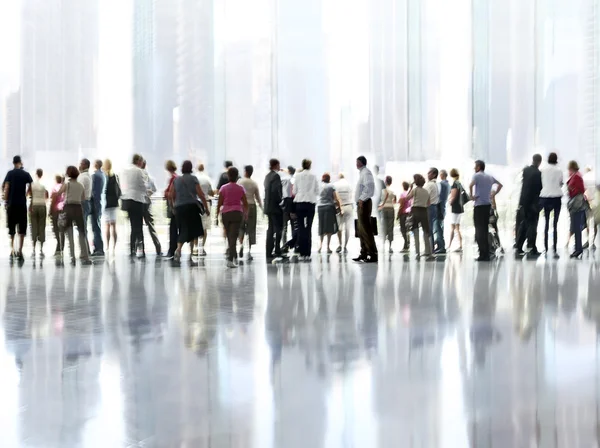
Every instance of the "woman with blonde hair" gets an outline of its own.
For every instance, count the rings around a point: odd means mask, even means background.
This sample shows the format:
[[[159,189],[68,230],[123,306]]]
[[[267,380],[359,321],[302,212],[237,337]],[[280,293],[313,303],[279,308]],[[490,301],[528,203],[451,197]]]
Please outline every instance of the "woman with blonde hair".
[[[111,232],[112,229],[113,254],[116,248],[117,238],[116,221],[119,204],[119,199],[121,196],[121,190],[118,178],[113,171],[112,167],[112,163],[110,159],[106,159],[103,164],[106,177],[106,191],[105,195],[106,203],[104,214],[106,227],[106,246],[107,251],[110,250]]]

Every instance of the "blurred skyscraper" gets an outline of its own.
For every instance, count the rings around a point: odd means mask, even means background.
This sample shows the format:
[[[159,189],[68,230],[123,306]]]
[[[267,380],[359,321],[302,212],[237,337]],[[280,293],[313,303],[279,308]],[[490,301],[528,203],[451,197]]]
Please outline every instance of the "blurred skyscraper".
[[[155,172],[160,171],[164,160],[173,156],[174,148],[173,110],[177,105],[177,12],[176,3],[170,0],[134,0],[133,21],[133,135],[134,151],[142,153],[149,162],[151,169]]]
[[[177,146],[179,158],[187,158],[204,161],[208,172],[212,175],[220,171],[224,148],[215,148],[215,119],[214,115],[215,93],[215,77],[213,0],[178,0],[171,3],[174,8],[177,4],[177,95],[179,108],[177,115],[178,138]]]
[[[8,160],[11,156],[21,153],[21,108],[20,91],[8,94],[4,100],[4,106],[0,115],[2,123],[2,128],[1,132],[2,138],[0,160]]]
[[[97,145],[97,127],[96,112],[97,90],[98,26],[98,0],[22,0],[21,57],[21,134],[22,154],[31,163],[45,164],[47,169],[59,169],[65,156],[77,158],[80,153],[92,157]]]
[[[279,0],[275,24],[276,28],[276,67],[274,80],[276,87],[277,141],[273,152],[279,155],[283,163],[298,166],[303,157],[312,157],[315,172],[330,169],[329,156],[330,147],[329,130],[329,100],[324,36],[323,29],[322,0]]]

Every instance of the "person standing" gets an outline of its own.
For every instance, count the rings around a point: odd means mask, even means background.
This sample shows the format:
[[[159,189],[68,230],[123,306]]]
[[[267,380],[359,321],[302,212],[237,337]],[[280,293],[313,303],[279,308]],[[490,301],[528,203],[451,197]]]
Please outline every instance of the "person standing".
[[[118,178],[112,169],[112,160],[106,159],[103,166],[104,166],[106,178],[106,188],[105,195],[106,203],[104,212],[104,216],[106,228],[106,249],[110,250],[111,232],[112,229],[113,253],[115,253],[117,240],[117,232],[116,228],[117,212],[119,205],[119,200],[121,197],[121,190]]]
[[[279,174],[280,168],[280,162],[276,159],[271,159],[269,163],[270,170],[265,178],[264,185],[265,190],[264,211],[268,219],[268,224],[266,244],[266,251],[267,261],[271,260],[275,257],[282,257],[281,246],[281,242],[283,223],[283,215],[282,204],[283,196],[281,179]]]
[[[439,199],[438,218],[440,222],[442,239],[445,234],[445,229],[444,225],[446,216],[446,208],[448,200],[450,193],[450,185],[447,179],[448,178],[448,174],[446,170],[442,169],[439,173],[440,179],[438,190],[439,190]],[[445,239],[444,242],[445,245]]]
[[[88,219],[91,215],[92,209],[92,203],[91,199],[92,195],[92,180],[89,171],[91,164],[89,160],[84,158],[80,161],[79,170],[79,176],[77,181],[83,185],[85,192],[85,199],[81,205],[83,209],[84,230],[88,247],[88,254],[90,251],[89,242],[87,238]]]
[[[228,259],[227,266],[234,269],[238,266],[235,260],[237,260],[237,254],[236,243],[240,233],[240,229],[244,220],[248,218],[248,204],[246,192],[243,186],[238,184],[239,173],[238,169],[231,166],[228,170],[229,183],[222,186],[219,192],[219,198],[217,208],[217,215],[221,214],[221,219],[226,232],[228,244]]]
[[[408,200],[412,201],[412,227],[417,260],[421,258],[420,250],[419,231],[419,224],[423,231],[423,236],[425,247],[425,252],[423,255],[428,262],[434,259],[431,253],[430,225],[429,212],[430,192],[424,188],[425,184],[425,180],[423,176],[417,173],[413,177],[414,182],[406,197]]]
[[[293,175],[296,173],[293,167],[289,167],[286,169],[281,169],[279,173],[282,183],[283,205],[283,222],[282,241],[287,242],[287,231],[288,223],[291,223],[291,211],[293,208]]]
[[[7,221],[11,245],[11,259],[16,258],[19,262],[24,260],[22,252],[24,240],[27,228],[27,202],[26,195],[28,190],[33,182],[33,180],[29,173],[23,169],[22,161],[20,155],[13,157],[13,169],[8,172],[3,182],[4,198],[7,210]],[[17,230],[19,234],[17,249],[15,251],[14,242]]]
[[[382,228],[383,246],[384,253],[385,251],[385,246],[386,240],[389,241],[389,254],[393,253],[392,245],[394,233],[395,214],[394,207],[396,201],[396,197],[393,191],[391,190],[392,180],[392,176],[386,176],[385,182],[386,188],[382,191],[381,198],[381,202],[379,205],[379,209],[382,221],[381,230]]]
[[[229,160],[225,160],[223,166],[224,166],[224,170],[220,175],[217,187],[217,191],[219,191],[222,186],[227,184],[229,182],[228,177],[228,169],[233,166],[233,162]]]
[[[562,204],[563,188],[563,172],[558,166],[558,155],[553,151],[548,157],[548,163],[541,171],[542,189],[540,193],[540,205],[544,212],[545,221],[544,242],[545,252],[549,253],[549,228],[550,214],[553,213],[553,247],[554,257],[558,259],[557,246],[558,234],[557,230]]]
[[[540,193],[542,189],[542,175],[539,169],[542,161],[542,156],[536,153],[532,159],[532,165],[523,169],[523,176],[521,193],[519,203],[519,208],[521,215],[520,225],[517,235],[517,256],[524,256],[523,245],[526,239],[529,250],[527,256],[531,258],[537,257],[541,255],[536,246],[538,221],[539,221],[539,213]]]
[[[69,240],[71,260],[72,265],[76,264],[73,230],[73,223],[77,226],[78,230],[80,249],[82,264],[87,265],[91,265],[92,263],[89,258],[88,245],[84,226],[83,215],[83,205],[86,200],[86,196],[85,187],[78,180],[81,175],[75,166],[68,166],[66,174],[68,180],[64,182],[59,193],[65,194],[65,204],[64,209],[66,216],[65,231]]]
[[[322,185],[319,197],[318,213],[319,219],[319,236],[320,238],[319,253],[321,253],[324,238],[327,237],[327,254],[331,254],[330,244],[332,235],[338,232],[338,224],[336,216],[336,208],[341,210],[341,204],[335,190],[335,187],[330,183],[331,178],[329,173],[324,173],[322,177]]]
[[[143,220],[147,227],[156,251],[157,257],[162,257],[162,251],[160,241],[158,237],[154,222],[154,218],[152,212],[152,197],[157,190],[154,179],[150,176],[146,168],[146,160],[143,160],[141,167],[146,185],[146,194],[144,203]]]
[[[142,257],[145,257],[143,226],[144,205],[147,197],[147,190],[144,173],[141,168],[143,158],[140,154],[135,154],[132,159],[132,164],[124,170],[121,177],[122,183],[122,204],[123,210],[127,212],[129,217],[131,231],[130,238],[130,257],[136,257],[138,246],[142,252]]]
[[[212,181],[205,171],[204,164],[200,163],[198,166],[196,176],[197,177],[201,188],[206,198],[209,209],[212,205],[210,197],[214,195],[214,192],[212,186]],[[205,250],[208,234],[212,224],[209,214],[203,214],[202,217],[203,234],[202,239],[202,246],[198,248],[198,254],[203,257],[207,255]]]
[[[177,217],[175,216],[174,205],[171,199],[171,193],[174,181],[177,177],[177,166],[174,161],[168,160],[165,164],[165,169],[169,174],[169,181],[164,193],[164,197],[167,205],[167,216],[169,219],[169,248],[165,258],[170,259],[174,258],[175,252],[177,248],[178,232]]]
[[[244,188],[248,211],[245,219],[240,229],[239,236],[240,246],[239,257],[243,258],[244,253],[243,248],[244,238],[246,234],[248,237],[248,247],[247,258],[250,262],[253,259],[251,255],[251,247],[256,244],[257,210],[257,206],[264,211],[259,190],[258,184],[251,178],[253,173],[253,165],[248,165],[244,167],[244,177],[238,180],[238,184]]]
[[[32,257],[35,257],[36,249],[36,243],[40,242],[40,257],[44,258],[43,246],[45,241],[46,227],[46,221],[47,213],[46,202],[49,196],[46,188],[41,181],[43,174],[43,169],[36,169],[36,175],[37,179],[31,184],[30,192],[31,198],[30,210],[31,222],[31,228],[33,247]]]
[[[440,214],[440,188],[437,182],[437,180],[439,173],[437,168],[431,168],[428,173],[428,181],[425,186],[430,195],[429,216],[431,233],[430,240],[431,247],[434,249],[434,254],[445,254],[446,252]]]
[[[360,255],[353,260],[360,263],[378,263],[378,253],[371,218],[373,206],[372,199],[375,193],[375,180],[372,173],[367,167],[367,159],[363,156],[359,156],[356,161],[356,166],[359,171],[359,178],[355,192],[355,202],[357,203],[358,231],[361,247]]]
[[[172,188],[170,189],[171,199],[174,206],[174,215],[177,216],[178,234],[177,248],[175,252],[174,259],[178,263],[181,258],[181,251],[183,244],[189,243],[191,247],[191,254],[194,254],[194,245],[197,240],[203,233],[199,199],[204,207],[204,213],[211,214],[205,196],[196,177],[192,175],[193,169],[192,161],[187,160],[183,162],[181,169],[182,175],[174,180]]]
[[[451,209],[451,215],[450,219],[451,227],[450,242],[449,240],[448,250],[450,250],[455,234],[457,235],[459,244],[458,252],[462,252],[462,236],[460,227],[462,215],[464,214],[464,206],[463,195],[464,189],[460,181],[460,175],[457,169],[453,168],[450,172],[450,176],[453,180],[453,183],[450,192],[449,200]]]
[[[102,257],[105,255],[102,237],[101,223],[103,210],[103,206],[105,191],[106,177],[102,170],[103,164],[102,160],[95,160],[95,171],[92,177],[91,213],[93,237],[94,251],[91,255],[94,257]]]
[[[585,187],[583,178],[579,171],[579,167],[576,161],[570,161],[568,165],[569,177],[567,183],[569,199],[568,205],[571,221],[571,232],[575,237],[575,249],[570,258],[580,258],[583,253],[582,235],[582,231],[585,225],[587,207],[585,197]]]
[[[352,200],[352,191],[349,183],[346,179],[344,173],[339,173],[338,178],[339,179],[334,185],[338,198],[341,204],[341,212],[337,215],[338,219],[338,233],[339,245],[335,252],[345,254],[348,252],[347,247],[353,227],[354,219],[354,212]],[[344,234],[344,243],[342,249],[342,229]]]
[[[410,240],[409,233],[410,229],[408,229],[407,221],[412,211],[412,199],[409,199],[408,196],[410,185],[407,181],[402,182],[403,191],[400,196],[399,201],[399,205],[398,218],[400,222],[400,229],[404,240],[404,244],[403,248],[402,253],[406,253],[410,251]]]
[[[317,178],[311,171],[312,162],[309,158],[302,161],[302,170],[295,175],[295,181],[293,186],[294,200],[298,222],[298,243],[300,260],[307,262],[311,260],[312,238],[312,229],[317,199],[319,192],[319,184]]]
[[[503,185],[492,176],[485,173],[485,162],[478,159],[475,163],[475,173],[473,177],[469,188],[470,196],[474,202],[474,215],[475,237],[479,250],[479,256],[475,261],[491,261],[488,236],[488,229],[490,217],[492,200],[502,190]]]
[[[54,256],[60,258],[62,258],[65,243],[64,234],[64,229],[61,229],[58,224],[58,215],[64,210],[65,194],[61,192],[63,185],[64,179],[62,175],[55,175],[55,181],[56,183],[52,190],[50,208],[50,215],[54,234],[57,241],[57,244]]]

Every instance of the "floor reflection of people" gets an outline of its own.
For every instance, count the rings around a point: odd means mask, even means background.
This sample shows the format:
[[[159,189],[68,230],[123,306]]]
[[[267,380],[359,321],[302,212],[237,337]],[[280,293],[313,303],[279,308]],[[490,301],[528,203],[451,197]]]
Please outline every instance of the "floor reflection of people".
[[[362,321],[361,330],[363,341],[363,347],[368,358],[378,350],[378,318],[376,309],[376,293],[377,269],[377,265],[373,265],[372,270],[366,270],[362,272],[361,298],[362,304]]]
[[[267,276],[267,306],[265,316],[265,335],[267,343],[270,349],[271,357],[271,366],[273,370],[281,362],[283,347],[283,315],[282,311],[286,297],[283,284],[277,276],[269,272]]]
[[[125,299],[127,307],[126,319],[125,319],[132,346],[139,352],[141,348],[142,341],[151,333],[151,323],[149,318],[148,299],[145,282],[145,264],[140,264],[138,269],[138,265],[131,265],[132,272],[129,278],[129,286],[128,293]]]
[[[600,289],[600,272],[597,265],[591,264],[590,267],[588,279],[588,290],[587,299],[585,303],[584,316],[595,324],[597,334],[600,335],[600,296],[598,292]]]
[[[182,311],[183,311],[184,340],[185,346],[198,356],[205,356],[214,340],[217,332],[215,322],[211,320],[211,312],[217,308],[217,304],[214,295],[206,293],[196,286],[194,279],[191,279],[187,285],[182,285],[181,294]]]
[[[498,273],[499,269],[499,265],[494,265],[491,269],[484,266],[478,266],[474,284],[472,322],[470,330],[470,340],[473,348],[475,364],[479,367],[485,366],[486,360],[486,355],[491,346],[499,342],[502,337],[494,322],[495,318],[497,303]]]
[[[515,321],[516,331],[522,341],[528,341],[536,330],[542,313],[542,304],[541,271],[534,265],[530,264],[526,264],[520,268],[524,278],[527,278],[527,282],[526,287],[513,296],[513,308],[515,315]]]
[[[578,268],[572,264],[567,266],[565,273],[564,279],[560,288],[560,304],[561,310],[567,318],[570,318],[573,314],[576,308],[578,299],[579,287]]]
[[[31,347],[30,308],[30,299],[27,289],[27,285],[23,280],[22,275],[22,271],[15,271],[17,278],[10,274],[7,284],[5,308],[4,309],[4,327],[6,351],[14,356],[14,360],[16,368],[21,371],[24,365],[24,359]]]

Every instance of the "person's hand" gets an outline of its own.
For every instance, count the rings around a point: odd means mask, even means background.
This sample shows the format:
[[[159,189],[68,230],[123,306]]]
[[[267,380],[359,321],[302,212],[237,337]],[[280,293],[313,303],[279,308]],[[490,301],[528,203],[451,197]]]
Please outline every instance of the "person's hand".
[[[205,209],[206,215],[210,217],[210,209],[207,207],[205,207]]]

